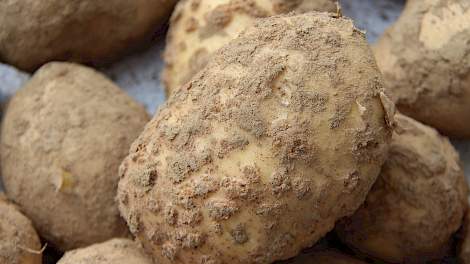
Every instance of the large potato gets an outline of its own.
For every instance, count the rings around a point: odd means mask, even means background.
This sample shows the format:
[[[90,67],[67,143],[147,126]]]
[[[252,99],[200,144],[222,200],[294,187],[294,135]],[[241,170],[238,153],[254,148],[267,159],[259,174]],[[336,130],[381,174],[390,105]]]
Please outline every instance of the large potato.
[[[169,99],[131,148],[130,154],[122,164],[118,195],[120,210],[131,230],[142,242],[158,263],[267,263],[295,256],[301,249],[310,246],[332,229],[337,219],[351,214],[362,204],[368,191],[375,181],[387,153],[391,130],[386,121],[391,113],[384,110],[383,99],[388,110],[388,102],[383,94],[381,77],[363,33],[354,28],[352,21],[342,18],[334,18],[324,12],[264,19],[219,51],[205,69]]]
[[[163,76],[167,97],[188,81],[205,66],[210,58],[216,51],[236,37],[246,28],[254,23],[255,19],[293,11],[304,12],[315,10],[320,11],[336,11],[335,0],[182,0],[178,4],[172,16],[165,53],[165,66]]]
[[[176,0],[39,0],[6,0],[0,2],[0,59],[21,69],[30,71],[35,69],[47,62],[55,60],[64,60],[95,64],[108,63],[120,55],[139,45],[142,41],[150,40],[154,32],[164,24],[172,10]]]
[[[396,115],[397,127],[393,136],[389,157],[384,165],[380,176],[369,194],[363,206],[351,217],[343,221],[338,225],[337,229],[341,239],[354,248],[374,257],[393,263],[425,263],[430,260],[441,257],[449,247],[453,234],[459,229],[466,207],[467,188],[463,172],[459,166],[459,156],[448,140],[440,135],[433,129],[402,115]]]
[[[119,165],[127,153],[132,141],[136,139],[148,120],[148,116],[145,110],[105,77],[89,68],[67,63],[50,63],[40,69],[28,83],[12,98],[6,111],[1,133],[1,171],[8,196],[21,206],[27,216],[31,219],[41,235],[62,251],[84,246],[127,234],[127,227],[120,217],[114,200],[119,179],[118,172]]]
[[[451,137],[470,138],[470,46],[468,42],[470,38],[470,0],[414,0],[407,2],[404,12],[396,24],[386,32],[375,47],[375,52],[379,67],[383,73],[386,86],[400,111],[407,115],[428,125],[435,127],[443,133]]]
[[[41,244],[38,236],[32,225],[31,221],[24,216],[17,208],[16,206],[6,200],[4,196],[0,192],[0,263],[5,264],[41,264],[42,262]]]
[[[134,241],[127,239],[113,239],[99,244],[95,244],[87,247],[66,252],[64,256],[59,260],[58,264],[151,264],[153,263],[149,257],[145,255],[141,248]]]

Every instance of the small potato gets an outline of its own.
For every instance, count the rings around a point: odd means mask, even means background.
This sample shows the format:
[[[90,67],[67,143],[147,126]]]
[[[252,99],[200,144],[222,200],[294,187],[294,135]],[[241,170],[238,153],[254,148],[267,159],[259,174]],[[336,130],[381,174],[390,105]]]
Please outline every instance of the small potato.
[[[277,263],[280,264],[366,264],[366,263],[352,257],[339,252],[335,250],[327,249],[329,250],[324,250],[311,252],[299,255],[299,256],[288,261]]]
[[[183,263],[270,263],[297,255],[301,249],[311,246],[333,228],[338,219],[353,213],[363,202],[379,173],[388,151],[391,129],[386,121],[391,115],[386,98],[382,92],[381,77],[363,33],[355,28],[351,20],[343,18],[335,18],[325,12],[264,18],[218,52],[204,70],[169,99],[131,148],[130,154],[122,164],[118,194],[119,208],[131,229],[158,264]]]
[[[376,258],[393,263],[422,263],[442,257],[450,246],[451,238],[460,227],[466,208],[467,187],[463,172],[459,166],[459,158],[456,151],[447,139],[439,135],[437,131],[402,115],[398,114],[395,119],[398,124],[392,140],[389,157],[382,169],[381,175],[368,195],[365,203],[354,215],[338,224],[337,229],[340,238],[350,246],[364,253]]]
[[[15,205],[7,201],[3,194],[0,193],[0,264],[41,264],[42,262],[41,244],[38,236],[32,225],[31,221],[22,214]]]
[[[96,244],[86,247],[67,252],[65,254],[59,261],[57,264],[153,264],[150,258],[144,254],[144,253],[137,243],[128,239],[113,239],[100,244]]]
[[[145,110],[105,77],[91,69],[78,65],[66,63],[50,63],[41,68],[34,76],[11,100],[6,110],[0,138],[1,160],[1,172],[8,197],[20,205],[26,215],[32,220],[40,235],[61,251],[85,246],[119,236],[123,236],[128,233],[125,223],[121,219],[114,199],[116,194],[119,165],[128,152],[131,142],[136,139],[149,118]]]
[[[336,11],[336,0],[182,0],[178,4],[171,19],[164,59],[166,64],[164,69],[163,78],[167,96],[171,95],[174,91],[187,82],[206,65],[210,58],[216,51],[236,37],[246,28],[254,23],[256,18],[272,16],[280,13],[318,11]]]
[[[36,69],[47,62],[59,60],[98,64],[108,63],[151,38],[156,31],[165,24],[177,0],[52,0],[1,0],[0,5],[0,60],[24,70],[31,71]]]
[[[401,112],[419,121],[436,128],[445,135],[458,138],[470,138],[470,45],[468,41],[470,37],[470,0],[414,0],[407,2],[404,12],[395,25],[386,32],[375,47],[375,53],[379,67],[383,73],[386,87]]]

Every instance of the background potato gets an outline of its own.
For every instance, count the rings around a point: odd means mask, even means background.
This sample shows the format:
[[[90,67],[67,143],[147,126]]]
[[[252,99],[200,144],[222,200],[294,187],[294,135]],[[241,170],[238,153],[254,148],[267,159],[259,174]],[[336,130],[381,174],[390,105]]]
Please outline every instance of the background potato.
[[[384,165],[380,176],[368,196],[365,203],[354,215],[340,223],[337,227],[340,236],[348,245],[374,257],[393,263],[425,263],[432,259],[440,257],[444,254],[450,245],[452,235],[459,229],[466,207],[467,187],[463,172],[459,166],[459,157],[455,150],[447,139],[441,136],[433,129],[402,115],[396,115],[397,127],[393,136],[389,157]]]
[[[88,247],[74,250],[68,252],[59,260],[58,264],[152,264],[151,259],[143,253],[142,249],[134,241],[127,239],[113,239],[99,244],[95,244]]]
[[[288,261],[282,262],[282,264],[364,264],[366,263],[359,260],[331,249],[326,250],[316,251],[312,252],[303,254],[293,259]]]
[[[114,200],[118,181],[118,166],[125,156],[131,143],[139,134],[148,120],[148,116],[144,109],[106,78],[91,69],[77,65],[65,63],[50,63],[39,70],[30,81],[11,100],[6,110],[1,133],[1,173],[7,194],[10,198],[20,205],[25,214],[32,220],[39,233],[57,248],[64,250],[75,248],[106,240],[113,237],[126,235],[128,231],[120,216]]]
[[[10,0],[8,1],[0,1],[0,59],[21,69],[31,71],[50,61],[57,60],[64,60],[88,63],[107,63],[138,45],[145,40],[150,40],[153,35],[166,21],[172,10],[176,0],[97,0],[83,0],[79,1],[69,0]]]
[[[386,155],[391,133],[386,121],[391,111],[384,111],[382,85],[379,73],[363,33],[354,28],[352,21],[342,18],[336,19],[325,13],[310,13],[305,15],[268,18],[260,21],[238,38],[222,48],[204,70],[168,100],[131,148],[130,154],[122,164],[118,195],[120,210],[131,230],[142,242],[158,263],[266,263],[295,256],[303,248],[310,246],[332,229],[337,219],[353,213],[364,200],[367,193],[376,179]]]
[[[461,264],[470,264],[470,212],[467,208],[467,213],[466,213],[464,221],[460,235],[461,240],[458,242],[460,243],[458,251],[458,256]]]
[[[31,221],[24,216],[12,203],[8,202],[2,193],[0,193],[0,263],[5,264],[42,264],[40,249],[41,251],[41,244],[38,236],[32,225]]]
[[[407,2],[405,9],[397,23],[389,29],[379,41],[375,48],[375,52],[379,67],[383,73],[386,86],[396,103],[399,110],[405,114],[437,129],[450,137],[470,138],[470,124],[469,120],[470,108],[470,46],[468,42],[470,35],[470,0],[416,0]]]
[[[335,0],[182,0],[178,4],[172,17],[167,39],[167,44],[164,57],[166,65],[164,69],[163,78],[167,96],[191,79],[194,74],[201,70],[216,51],[233,39],[237,37],[242,30],[253,24],[256,18],[271,16],[276,14],[287,13],[292,11],[301,12],[314,11],[336,11]]]

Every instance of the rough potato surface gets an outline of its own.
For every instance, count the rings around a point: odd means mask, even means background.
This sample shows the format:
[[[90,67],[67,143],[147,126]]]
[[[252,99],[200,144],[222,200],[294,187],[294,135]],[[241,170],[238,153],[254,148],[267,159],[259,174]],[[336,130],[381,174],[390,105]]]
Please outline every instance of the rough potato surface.
[[[166,65],[164,69],[163,78],[167,96],[187,82],[206,65],[210,58],[216,51],[236,37],[246,28],[254,23],[255,19],[283,13],[317,11],[336,11],[335,0],[182,0],[178,4],[172,17],[167,38],[167,43],[164,57]]]
[[[22,214],[15,205],[7,201],[3,194],[0,193],[0,263],[5,264],[42,264],[41,256],[43,255],[40,253],[41,247],[40,241],[38,236],[32,225],[31,221]]]
[[[1,171],[7,195],[22,207],[25,213],[33,222],[38,231],[49,243],[62,250],[66,250],[84,246],[127,234],[127,228],[120,216],[114,200],[118,182],[118,169],[131,144],[138,136],[149,119],[145,110],[105,77],[91,69],[77,65],[65,63],[51,63],[42,67],[26,85],[12,98],[6,111],[1,133]]]
[[[301,249],[312,245],[333,227],[337,219],[351,214],[359,207],[376,178],[385,158],[391,133],[387,121],[391,115],[383,93],[381,77],[363,33],[355,29],[351,20],[333,17],[326,13],[311,13],[307,15],[265,18],[219,51],[206,68],[168,100],[131,148],[130,154],[121,166],[118,194],[120,210],[131,230],[142,242],[158,263],[267,263],[296,256]]]
[[[404,11],[398,22],[386,32],[375,47],[375,52],[379,67],[383,73],[386,87],[401,112],[419,121],[436,128],[447,136],[462,138],[470,138],[470,45],[468,41],[470,37],[470,0],[423,0],[421,1],[408,1]]]
[[[324,250],[312,252],[300,255],[297,257],[290,260],[278,263],[279,264],[364,264],[366,263],[359,260],[339,252],[335,250],[327,249],[329,250]]]
[[[64,256],[59,260],[58,264],[154,264],[149,257],[145,255],[141,247],[139,247],[137,243],[128,239],[113,239],[106,242],[92,245],[88,247],[66,252]]]
[[[96,64],[109,63],[117,57],[138,46],[143,42],[152,38],[154,33],[166,22],[177,0],[39,0],[1,0],[0,5],[0,60],[16,66],[21,69],[31,71],[36,69],[47,62],[62,60]]]
[[[392,140],[389,157],[383,167],[381,174],[368,195],[365,203],[354,215],[340,223],[337,228],[340,238],[354,248],[374,257],[393,263],[423,263],[442,256],[449,247],[451,238],[461,225],[463,216],[466,210],[467,186],[463,172],[459,166],[459,158],[456,151],[447,139],[439,135],[437,131],[414,120],[399,114],[395,118],[397,125]]]

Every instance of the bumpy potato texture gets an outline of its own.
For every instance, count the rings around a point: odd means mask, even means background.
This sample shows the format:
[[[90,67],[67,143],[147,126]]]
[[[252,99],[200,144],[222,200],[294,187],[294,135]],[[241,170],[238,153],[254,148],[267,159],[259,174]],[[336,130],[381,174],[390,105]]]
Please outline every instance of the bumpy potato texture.
[[[121,218],[114,199],[119,179],[118,172],[120,164],[127,154],[129,147],[142,131],[149,118],[143,107],[136,103],[120,89],[102,75],[86,67],[65,63],[51,63],[42,67],[25,86],[12,98],[6,111],[1,133],[1,171],[7,195],[21,207],[34,224],[41,236],[60,250],[67,250],[88,245],[127,234],[126,224]]]
[[[222,48],[203,71],[170,98],[132,146],[129,155],[121,166],[118,199],[121,212],[131,230],[142,242],[158,263],[267,263],[295,256],[301,249],[312,245],[335,226],[336,219],[352,214],[360,205],[376,179],[386,155],[391,137],[389,102],[382,92],[383,86],[381,77],[363,33],[356,29],[351,20],[331,17],[328,13],[310,13],[306,15],[295,15],[263,19],[239,37]]]
[[[373,257],[393,263],[421,263],[442,257],[450,246],[451,238],[461,225],[463,216],[466,210],[467,185],[462,170],[459,166],[459,157],[456,151],[447,139],[439,135],[437,131],[410,118],[398,114],[395,119],[397,124],[392,140],[389,157],[383,167],[379,178],[368,195],[364,205],[352,216],[339,223],[337,228],[340,238],[352,247]]]
[[[326,250],[316,251],[300,255],[297,257],[290,260],[277,263],[280,264],[366,264],[363,262],[350,256],[346,255],[335,250],[328,249]]]
[[[58,264],[153,264],[150,257],[146,256],[141,247],[134,241],[127,239],[121,239],[117,238],[99,244],[95,244],[84,248],[77,249],[72,251],[66,252],[64,256],[59,260]]]
[[[0,193],[0,263],[5,264],[41,264],[42,262],[41,244],[38,236],[32,225],[31,221],[19,211],[17,207],[11,203]]]
[[[436,128],[445,135],[458,138],[470,138],[470,124],[469,120],[470,106],[470,46],[468,42],[470,35],[470,0],[415,0],[407,2],[405,9],[397,23],[387,30],[374,49],[379,67],[383,73],[386,87],[401,112],[419,121]]]
[[[254,23],[255,19],[283,13],[295,12],[322,11],[336,11],[335,0],[182,0],[178,4],[172,16],[170,27],[167,37],[167,42],[164,59],[165,63],[163,78],[167,97],[187,82],[204,67],[216,51],[236,37],[246,28]]]
[[[0,60],[24,70],[32,71],[49,61],[71,61],[94,64],[101,64],[108,63],[151,39],[156,31],[166,23],[177,0],[83,0],[79,1],[71,0],[9,0],[0,2]]]

